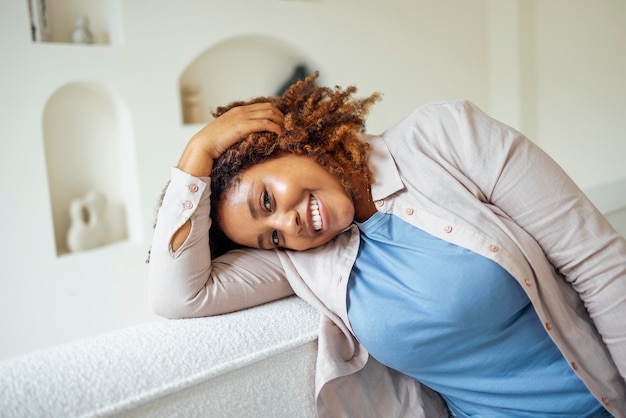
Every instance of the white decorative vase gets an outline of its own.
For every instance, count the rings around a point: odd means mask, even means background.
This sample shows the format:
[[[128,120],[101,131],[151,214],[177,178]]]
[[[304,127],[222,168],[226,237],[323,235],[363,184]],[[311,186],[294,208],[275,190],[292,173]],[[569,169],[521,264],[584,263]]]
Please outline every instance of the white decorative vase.
[[[102,245],[106,242],[107,232],[107,226],[105,220],[104,211],[106,204],[106,200],[104,196],[98,192],[92,191],[87,194],[83,197],[72,200],[70,206],[70,226],[67,235],[67,243],[68,247],[71,252],[81,251],[97,247]]]
[[[89,27],[89,18],[85,16],[77,18],[75,25],[76,25],[74,30],[72,33],[72,42],[80,44],[90,44],[94,43],[94,37]]]

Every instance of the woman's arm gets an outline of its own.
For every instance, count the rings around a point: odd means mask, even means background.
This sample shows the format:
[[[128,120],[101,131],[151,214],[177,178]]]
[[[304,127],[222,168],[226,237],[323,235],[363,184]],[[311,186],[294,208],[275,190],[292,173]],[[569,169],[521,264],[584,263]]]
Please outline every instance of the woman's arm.
[[[282,114],[271,105],[264,103],[232,109],[206,126],[190,140],[181,157],[177,168],[172,168],[171,179],[158,212],[151,250],[149,271],[151,303],[155,312],[163,316],[173,318],[206,316],[230,312],[261,304],[293,294],[275,252],[247,249],[232,251],[211,261],[208,236],[210,224],[210,173],[215,159],[226,149],[248,133],[263,130],[280,133],[282,124]]]
[[[478,185],[487,202],[496,206],[535,239],[552,265],[559,271],[578,293],[610,352],[622,376],[626,378],[626,240],[618,235],[596,208],[570,178],[547,154],[518,132],[486,115],[471,103],[463,103],[459,113],[451,116],[459,130],[457,137],[463,138],[462,150],[458,152],[458,164],[462,171]]]

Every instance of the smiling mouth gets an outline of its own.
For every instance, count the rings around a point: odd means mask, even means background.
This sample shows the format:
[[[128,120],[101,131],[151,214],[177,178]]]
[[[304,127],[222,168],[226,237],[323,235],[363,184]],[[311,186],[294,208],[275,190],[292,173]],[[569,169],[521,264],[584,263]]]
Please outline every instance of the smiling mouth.
[[[321,230],[323,226],[322,219],[319,212],[319,207],[317,199],[311,195],[309,206],[312,222],[313,229],[317,232]]]

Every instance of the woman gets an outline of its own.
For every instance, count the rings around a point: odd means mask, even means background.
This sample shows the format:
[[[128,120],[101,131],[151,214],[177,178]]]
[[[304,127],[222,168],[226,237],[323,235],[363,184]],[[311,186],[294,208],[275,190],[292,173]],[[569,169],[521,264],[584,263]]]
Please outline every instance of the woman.
[[[424,105],[378,137],[364,134],[365,117],[378,95],[355,99],[355,89],[314,87],[315,76],[293,85],[282,98],[261,98],[218,109],[215,119],[189,140],[166,190],[153,237],[150,273],[152,302],[157,313],[167,317],[196,317],[230,312],[296,294],[322,312],[316,381],[316,400],[320,416],[567,416],[626,416],[626,243],[554,162],[518,132],[490,118],[468,101]]]

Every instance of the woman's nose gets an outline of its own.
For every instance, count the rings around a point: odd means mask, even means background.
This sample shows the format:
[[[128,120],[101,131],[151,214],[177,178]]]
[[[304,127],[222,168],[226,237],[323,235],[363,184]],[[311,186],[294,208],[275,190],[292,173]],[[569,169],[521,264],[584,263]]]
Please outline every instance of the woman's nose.
[[[279,225],[277,229],[281,229],[284,234],[293,235],[299,235],[302,229],[300,216],[296,210],[292,210],[282,214],[278,220]]]

